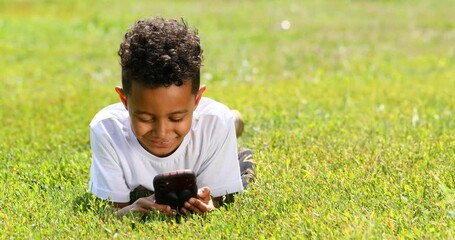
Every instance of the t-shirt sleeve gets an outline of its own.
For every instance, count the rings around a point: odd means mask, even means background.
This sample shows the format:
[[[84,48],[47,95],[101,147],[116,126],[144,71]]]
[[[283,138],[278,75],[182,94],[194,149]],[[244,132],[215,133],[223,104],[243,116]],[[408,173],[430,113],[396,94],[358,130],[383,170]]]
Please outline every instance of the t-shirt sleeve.
[[[119,163],[118,156],[111,142],[108,132],[102,124],[98,123],[97,125],[90,128],[90,142],[92,150],[92,161],[90,173],[89,191],[101,199],[106,199],[113,202],[129,202],[129,193],[130,191],[124,179],[124,175],[121,167]]]
[[[237,151],[237,144],[233,119],[229,117],[229,118],[226,122],[219,121],[215,126],[214,131],[212,134],[217,136],[212,139],[208,153],[198,175],[198,187],[210,186],[211,190],[211,194],[213,197],[217,197],[232,193],[239,192],[243,190],[240,173]]]

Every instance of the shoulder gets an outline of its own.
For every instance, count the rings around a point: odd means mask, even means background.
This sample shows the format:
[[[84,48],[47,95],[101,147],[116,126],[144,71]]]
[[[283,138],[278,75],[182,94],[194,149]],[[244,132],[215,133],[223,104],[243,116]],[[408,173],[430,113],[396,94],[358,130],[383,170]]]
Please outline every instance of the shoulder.
[[[228,125],[232,123],[234,119],[232,114],[229,108],[225,105],[219,102],[212,99],[203,97],[200,102],[194,113],[194,117],[196,121],[215,121],[221,124],[226,124]]]
[[[93,131],[98,132],[98,130],[111,131],[115,129],[113,128],[118,128],[123,129],[121,128],[127,127],[129,116],[128,112],[122,103],[117,103],[108,106],[99,111],[94,117],[90,123],[90,129]]]

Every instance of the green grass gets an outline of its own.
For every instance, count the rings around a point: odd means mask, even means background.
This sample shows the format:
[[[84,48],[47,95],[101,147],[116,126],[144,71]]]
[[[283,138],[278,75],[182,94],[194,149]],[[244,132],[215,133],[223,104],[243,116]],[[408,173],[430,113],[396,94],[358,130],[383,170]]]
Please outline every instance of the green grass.
[[[151,238],[256,239],[321,238],[408,238],[453,239],[455,234],[455,25],[453,21],[454,1],[296,1],[124,1],[118,4],[105,1],[0,1],[0,159],[0,234],[1,238]],[[159,220],[156,215],[144,223],[134,217],[119,220],[105,210],[106,206],[86,195],[91,155],[89,144],[88,123],[99,109],[118,100],[113,87],[120,84],[120,70],[116,53],[125,31],[136,19],[153,15],[176,18],[184,17],[190,25],[199,29],[205,53],[202,81],[208,85],[207,95],[243,112],[247,127],[240,144],[254,149],[258,180],[228,209],[221,209],[203,218],[194,217],[177,224]],[[291,28],[286,32],[279,27],[282,20],[290,20]]]

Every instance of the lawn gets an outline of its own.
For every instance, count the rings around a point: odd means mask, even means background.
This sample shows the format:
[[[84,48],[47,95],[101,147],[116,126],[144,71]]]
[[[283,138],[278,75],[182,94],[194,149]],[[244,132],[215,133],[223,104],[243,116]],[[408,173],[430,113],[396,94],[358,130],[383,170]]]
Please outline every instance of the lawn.
[[[37,238],[123,238],[182,239],[191,238],[214,239],[284,239],[295,238],[338,239],[455,238],[455,23],[453,19],[454,0],[350,1],[207,1],[60,1],[0,1],[0,168],[0,238]],[[95,113],[105,106],[119,101],[113,87],[120,84],[120,69],[117,51],[124,33],[135,20],[154,15],[185,20],[199,30],[204,50],[204,64],[201,81],[207,85],[206,95],[242,112],[247,126],[238,145],[254,149],[258,177],[248,190],[238,196],[235,203],[203,217],[194,216],[178,223],[154,215],[144,222],[139,216],[117,219],[105,204],[87,194],[91,156],[88,125]]]

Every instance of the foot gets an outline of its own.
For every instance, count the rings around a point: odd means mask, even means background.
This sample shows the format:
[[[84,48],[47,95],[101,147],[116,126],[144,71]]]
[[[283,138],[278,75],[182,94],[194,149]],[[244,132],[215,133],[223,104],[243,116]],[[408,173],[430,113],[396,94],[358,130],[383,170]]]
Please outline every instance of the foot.
[[[241,136],[243,132],[244,128],[244,124],[242,115],[241,114],[238,110],[231,110],[232,113],[234,117],[235,124],[236,136],[237,138]]]

